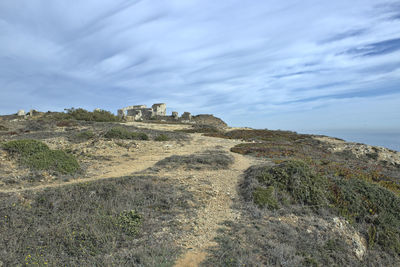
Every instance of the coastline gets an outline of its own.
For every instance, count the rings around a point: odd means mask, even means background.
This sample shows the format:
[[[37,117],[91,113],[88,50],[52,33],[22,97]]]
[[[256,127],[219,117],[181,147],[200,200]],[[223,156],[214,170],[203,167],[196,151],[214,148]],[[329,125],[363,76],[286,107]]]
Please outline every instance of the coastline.
[[[400,131],[383,131],[381,132],[369,130],[355,130],[351,129],[347,130],[346,129],[340,130],[303,130],[298,132],[300,133],[320,135],[323,135],[331,137],[343,139],[347,142],[352,142],[366,144],[366,145],[383,147],[400,153]]]

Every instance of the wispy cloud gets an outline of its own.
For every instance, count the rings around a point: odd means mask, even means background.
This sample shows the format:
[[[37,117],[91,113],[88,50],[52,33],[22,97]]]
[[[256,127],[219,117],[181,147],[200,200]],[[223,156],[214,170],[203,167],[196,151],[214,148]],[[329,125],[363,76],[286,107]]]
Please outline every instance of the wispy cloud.
[[[306,114],[301,120],[306,123],[312,110],[332,112],[347,100],[371,102],[380,97],[395,95],[400,91],[400,35],[399,5],[397,1],[377,1],[369,0],[320,2],[316,1],[253,1],[249,3],[237,0],[211,1],[192,0],[150,1],[102,1],[94,0],[77,2],[59,1],[22,1],[2,0],[0,4],[0,113],[11,113],[21,108],[54,109],[61,110],[65,107],[80,106],[90,109],[100,107],[113,110],[126,105],[166,101],[170,108],[182,112],[188,110],[198,113],[213,113],[222,116],[232,124],[246,124],[241,117],[263,118],[270,116],[277,118],[283,114]],[[394,111],[382,104],[380,113],[385,121],[384,114]],[[292,128],[290,124],[282,121],[281,128]],[[359,114],[360,119],[371,117],[367,114]],[[266,128],[270,122],[264,119]],[[345,125],[346,115],[342,119]]]

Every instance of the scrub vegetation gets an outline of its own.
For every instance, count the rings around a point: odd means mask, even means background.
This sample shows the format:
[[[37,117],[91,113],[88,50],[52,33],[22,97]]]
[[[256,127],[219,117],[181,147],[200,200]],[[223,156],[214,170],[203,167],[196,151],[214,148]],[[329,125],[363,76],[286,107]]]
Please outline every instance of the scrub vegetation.
[[[234,205],[242,214],[241,219],[234,222],[226,222],[216,240],[219,245],[210,250],[211,256],[204,262],[204,266],[250,266],[254,265],[281,266],[321,266],[325,265],[354,266],[397,266],[400,262],[400,207],[399,184],[400,166],[377,160],[377,156],[356,156],[350,150],[334,154],[327,145],[306,135],[301,135],[291,132],[260,130],[240,130],[217,134],[206,134],[226,138],[240,139],[249,142],[234,146],[230,151],[268,160],[274,164],[263,166],[254,166],[246,171],[244,179],[240,185],[241,199]],[[350,236],[350,241],[346,242],[346,234]],[[365,240],[357,243],[353,240]],[[362,258],[359,253],[364,250]]]
[[[125,128],[121,127],[115,127],[111,129],[104,135],[105,138],[122,139],[142,140],[148,140],[149,138],[147,134],[139,132],[132,132]]]
[[[73,120],[84,121],[107,122],[117,122],[121,120],[116,116],[110,112],[105,110],[96,110],[92,112],[86,110],[81,108],[71,108],[65,110],[66,112],[65,113],[61,112],[50,112],[46,114],[47,119],[48,118],[53,119],[60,121]]]
[[[45,144],[39,141],[35,140],[26,139],[24,140],[18,140],[12,141],[5,143],[2,147],[11,154],[16,156],[21,164],[26,166],[34,170],[50,170],[65,174],[72,174],[78,171],[80,167],[78,162],[72,155],[68,154],[63,151],[59,150],[52,150]]]
[[[180,231],[176,216],[195,216],[193,205],[189,207],[187,203],[193,197],[181,186],[177,186],[157,177],[145,176],[133,176],[101,181],[91,182],[57,188],[51,188],[37,192],[25,192],[20,195],[12,194],[0,194],[0,231],[2,235],[0,242],[0,258],[4,266],[35,265],[44,266],[86,266],[90,265],[129,266],[171,266],[181,252],[172,237],[179,237]]]
[[[183,168],[189,170],[203,170],[207,169],[211,170],[228,169],[232,165],[234,161],[233,157],[225,152],[216,150],[214,151],[209,150],[201,153],[196,153],[196,154],[180,156],[181,155],[174,155],[166,158],[160,161],[155,164],[155,168],[161,169],[162,168],[166,169],[179,168]]]

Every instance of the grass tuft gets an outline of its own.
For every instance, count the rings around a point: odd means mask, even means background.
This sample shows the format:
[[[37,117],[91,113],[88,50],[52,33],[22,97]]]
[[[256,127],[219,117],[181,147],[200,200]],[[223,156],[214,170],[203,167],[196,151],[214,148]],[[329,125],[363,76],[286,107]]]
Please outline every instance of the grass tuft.
[[[139,214],[134,210],[129,210],[131,211],[122,211],[119,215],[117,219],[118,226],[125,232],[129,235],[134,236],[138,234],[140,230],[140,227],[142,223],[142,216]]]
[[[94,138],[95,136],[94,132],[89,130],[90,131],[83,131],[79,133],[78,132],[75,136],[75,139],[84,141],[89,140]]]
[[[115,127],[109,130],[105,135],[106,138],[117,139],[123,139],[142,140],[147,140],[150,138],[144,133],[130,132],[130,131],[122,127],[117,126],[119,127]]]
[[[157,141],[169,141],[170,139],[167,135],[163,134],[158,135],[154,140]]]
[[[181,156],[175,155],[166,158],[156,163],[155,166],[159,168],[165,168],[169,169],[182,167],[189,170],[195,170],[212,169],[210,170],[228,169],[232,165],[234,161],[233,157],[222,151],[209,151],[209,150],[201,153]]]

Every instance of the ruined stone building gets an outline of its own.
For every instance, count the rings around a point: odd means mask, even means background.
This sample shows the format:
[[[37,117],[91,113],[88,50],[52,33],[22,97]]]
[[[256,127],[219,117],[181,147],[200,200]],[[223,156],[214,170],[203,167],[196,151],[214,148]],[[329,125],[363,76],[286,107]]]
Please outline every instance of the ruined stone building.
[[[145,105],[139,105],[129,106],[118,110],[118,116],[121,118],[125,118],[125,119],[134,121],[137,120],[144,120],[153,119],[151,118],[166,116],[166,104],[164,103],[160,103],[158,104],[153,104],[151,108],[147,108],[147,106]]]
[[[155,119],[163,120],[168,121],[178,121],[182,122],[191,123],[192,117],[190,112],[184,112],[180,118],[178,112],[174,111],[172,112],[171,116],[167,116],[166,111],[166,103],[159,103],[157,104],[153,104],[151,108],[149,108],[145,105],[135,105],[126,107],[118,110],[118,116],[128,121],[137,121]]]

